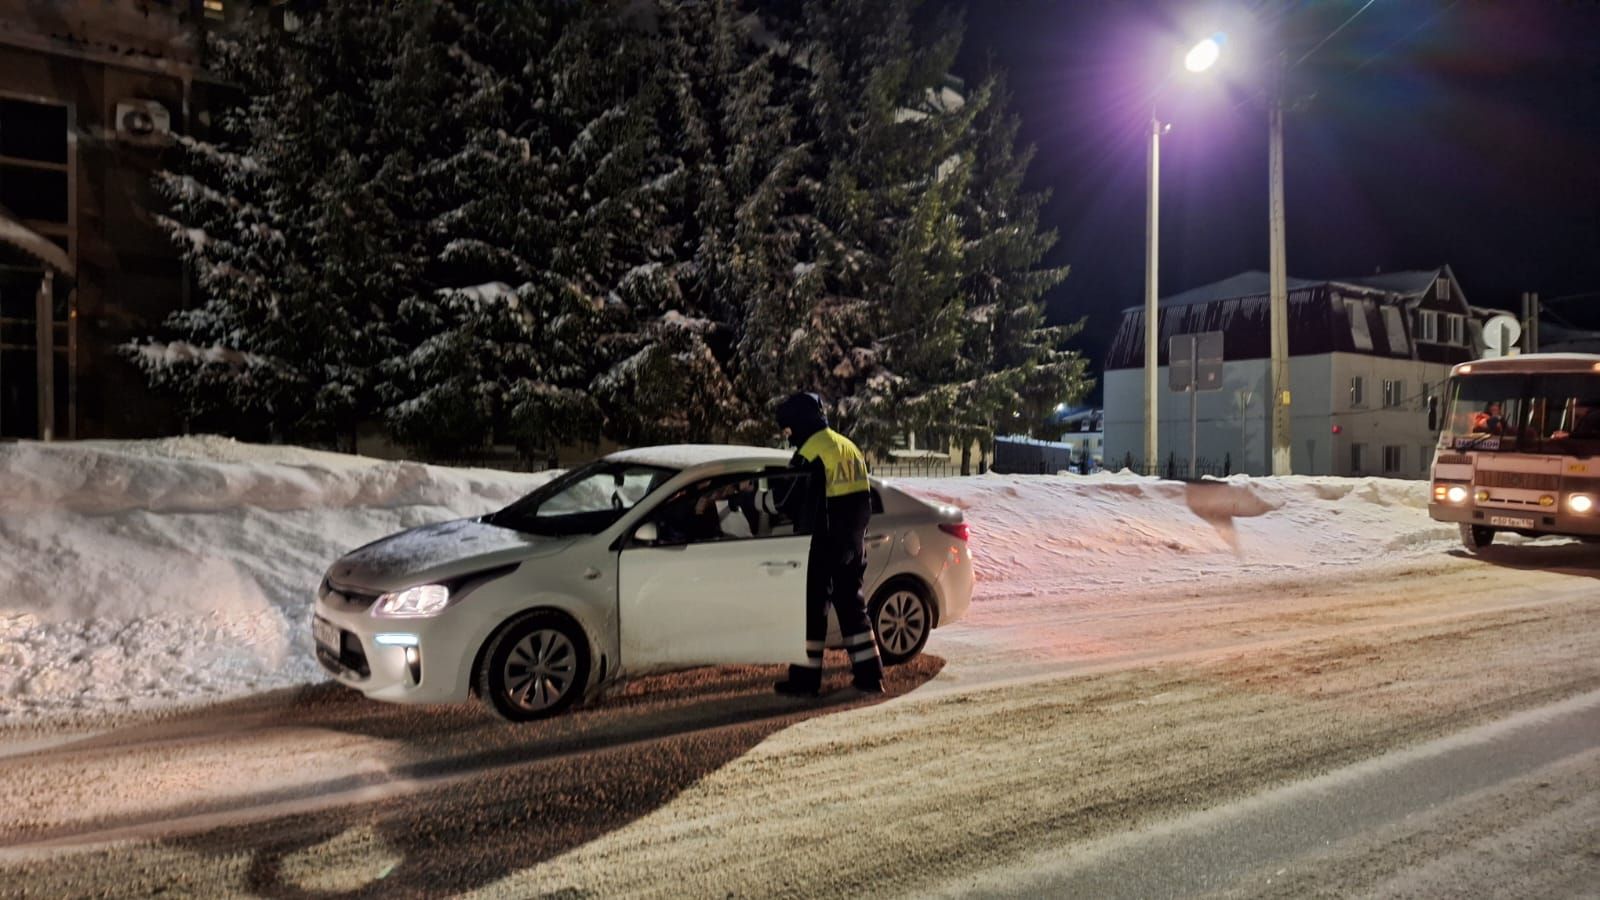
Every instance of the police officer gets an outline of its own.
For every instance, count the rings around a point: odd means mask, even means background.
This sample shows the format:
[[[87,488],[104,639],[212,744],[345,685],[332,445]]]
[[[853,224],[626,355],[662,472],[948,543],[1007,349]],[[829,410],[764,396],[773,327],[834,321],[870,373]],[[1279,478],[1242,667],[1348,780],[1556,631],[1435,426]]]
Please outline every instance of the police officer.
[[[806,665],[791,665],[787,679],[774,685],[779,694],[814,697],[820,691],[828,605],[832,605],[851,659],[854,688],[865,693],[882,693],[882,667],[861,589],[866,568],[865,533],[871,512],[867,465],[858,447],[846,437],[828,427],[819,396],[799,392],[783,402],[777,410],[777,422],[791,445],[798,449],[790,464],[810,472],[813,531],[807,570],[806,609]]]

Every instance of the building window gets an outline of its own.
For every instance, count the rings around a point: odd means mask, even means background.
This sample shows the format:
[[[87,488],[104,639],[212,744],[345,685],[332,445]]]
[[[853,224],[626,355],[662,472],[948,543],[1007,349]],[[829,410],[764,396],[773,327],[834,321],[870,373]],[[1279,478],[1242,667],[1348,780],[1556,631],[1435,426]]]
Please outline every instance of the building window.
[[[1434,447],[1427,445],[1422,445],[1419,449],[1419,463],[1422,473],[1426,476],[1429,472],[1434,451]]]
[[[226,17],[226,12],[224,0],[203,0],[203,7],[205,18],[212,20],[224,20]]]
[[[1404,394],[1404,381],[1385,379],[1383,383],[1383,408],[1397,408],[1402,405]]]
[[[1438,342],[1438,327],[1436,314],[1430,311],[1418,310],[1416,314],[1416,340],[1424,342]]]
[[[1436,282],[1436,299],[1441,300],[1450,300],[1450,288],[1448,278],[1440,277]]]
[[[1385,474],[1397,474],[1403,469],[1403,448],[1398,445],[1385,445],[1383,449],[1383,470]]]
[[[1357,475],[1362,474],[1363,470],[1363,457],[1364,445],[1359,443],[1355,443],[1351,445],[1351,454],[1350,458],[1351,466],[1351,475]]]
[[[1364,378],[1361,376],[1353,376],[1350,380],[1349,394],[1351,407],[1360,407],[1364,406]]]
[[[34,103],[15,99],[0,99],[0,205],[30,228],[70,250],[69,170],[68,111],[66,106]]]
[[[1346,298],[1344,302],[1349,320],[1352,340],[1355,348],[1361,351],[1370,351],[1374,348],[1370,327],[1367,319],[1366,302],[1356,298]]]
[[[1402,312],[1398,307],[1390,305],[1381,306],[1383,323],[1387,338],[1390,353],[1397,356],[1409,356],[1410,350],[1403,325],[1403,317]]]
[[[1448,343],[1458,346],[1465,345],[1465,319],[1461,316],[1450,315],[1446,317],[1448,325]]]

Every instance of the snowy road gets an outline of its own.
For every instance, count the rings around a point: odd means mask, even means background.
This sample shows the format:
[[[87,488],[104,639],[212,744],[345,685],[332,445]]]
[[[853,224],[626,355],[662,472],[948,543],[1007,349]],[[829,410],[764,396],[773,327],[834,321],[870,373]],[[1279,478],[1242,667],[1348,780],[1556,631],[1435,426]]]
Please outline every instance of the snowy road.
[[[1133,590],[1040,593],[977,604],[969,620],[935,634],[926,658],[893,674],[888,701],[797,703],[766,694],[772,669],[703,670],[639,683],[592,708],[540,726],[509,727],[474,709],[413,710],[370,703],[327,686],[287,691],[88,733],[16,731],[0,740],[0,894],[145,896],[159,889],[190,895],[430,895],[475,891],[487,896],[809,896],[872,893],[1099,894],[1108,883],[1128,892],[1237,895],[1460,894],[1581,895],[1600,882],[1600,715],[1600,561],[1587,545],[1556,544],[1516,547],[1482,561],[1447,552],[1273,581],[1269,574]]]

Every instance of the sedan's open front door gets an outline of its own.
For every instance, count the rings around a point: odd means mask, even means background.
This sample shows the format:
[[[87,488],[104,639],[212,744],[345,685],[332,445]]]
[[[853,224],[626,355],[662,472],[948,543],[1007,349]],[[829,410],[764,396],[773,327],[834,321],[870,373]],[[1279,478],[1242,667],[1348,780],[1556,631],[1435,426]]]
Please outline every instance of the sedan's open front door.
[[[758,516],[748,502],[756,490],[768,495],[801,488],[802,473],[762,478],[752,474],[708,479],[662,504],[642,530],[651,540],[629,540],[620,551],[618,589],[622,669],[632,671],[733,663],[802,663],[806,661],[804,623],[806,574],[810,539],[785,513]],[[747,517],[740,512],[741,503],[750,511]]]
[[[805,662],[804,607],[808,537],[786,537],[728,541],[667,547],[630,547],[621,552],[619,587],[622,666],[631,670],[729,663]]]

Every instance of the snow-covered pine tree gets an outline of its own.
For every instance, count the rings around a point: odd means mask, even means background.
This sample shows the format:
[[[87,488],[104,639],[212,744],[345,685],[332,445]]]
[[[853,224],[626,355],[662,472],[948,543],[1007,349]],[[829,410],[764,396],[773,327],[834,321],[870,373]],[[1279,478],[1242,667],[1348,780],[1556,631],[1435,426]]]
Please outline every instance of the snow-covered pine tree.
[[[222,75],[244,93],[238,105],[220,111],[208,139],[183,139],[178,163],[159,182],[172,207],[164,221],[196,273],[203,301],[168,320],[168,337],[140,342],[129,350],[157,385],[176,388],[193,413],[229,410],[240,418],[265,418],[275,437],[328,442],[353,436],[355,427],[379,408],[379,367],[404,340],[396,331],[400,305],[426,292],[425,222],[430,195],[418,178],[417,162],[451,139],[457,125],[449,116],[457,90],[444,55],[449,26],[434,0],[409,0],[403,3],[333,3],[308,17],[299,31],[284,33],[257,19],[236,33],[214,37],[214,59]]]
[[[1049,327],[1045,321],[1044,294],[1067,276],[1067,269],[1040,267],[1044,256],[1056,240],[1055,232],[1039,228],[1039,213],[1048,199],[1048,192],[1026,193],[1022,187],[1034,148],[1017,146],[1019,119],[1011,110],[1002,72],[987,78],[974,95],[982,101],[968,131],[973,164],[959,212],[964,241],[961,289],[966,302],[960,356],[971,377],[962,383],[949,419],[956,442],[963,450],[963,471],[970,469],[969,451],[974,440],[989,448],[996,431],[1025,432],[1038,428],[1059,402],[1076,403],[1092,385],[1082,355],[1063,346],[1081,327],[1081,322]]]
[[[794,326],[792,344],[807,362],[803,385],[834,399],[841,423],[866,444],[885,448],[895,433],[939,420],[948,392],[938,389],[955,374],[948,370],[958,339],[963,302],[959,292],[960,237],[955,212],[965,178],[959,144],[971,113],[940,93],[960,40],[959,24],[942,17],[927,34],[914,27],[910,0],[829,0],[805,5],[801,18],[787,23],[786,39],[796,42],[791,57],[809,76],[803,134],[814,150],[804,179],[814,222],[809,236],[816,249],[816,269],[809,271],[811,302]]]
[[[758,16],[742,12],[733,0],[660,3],[662,104],[657,113],[673,165],[658,181],[670,210],[672,255],[665,265],[651,270],[651,292],[631,307],[642,322],[639,351],[626,365],[657,380],[649,406],[660,404],[678,413],[642,434],[670,439],[762,439],[773,431],[766,406],[783,376],[781,356],[790,331],[777,335],[761,328],[765,308],[784,304],[793,284],[802,226],[791,208],[804,147],[794,144],[792,108],[776,96],[775,55]]]

